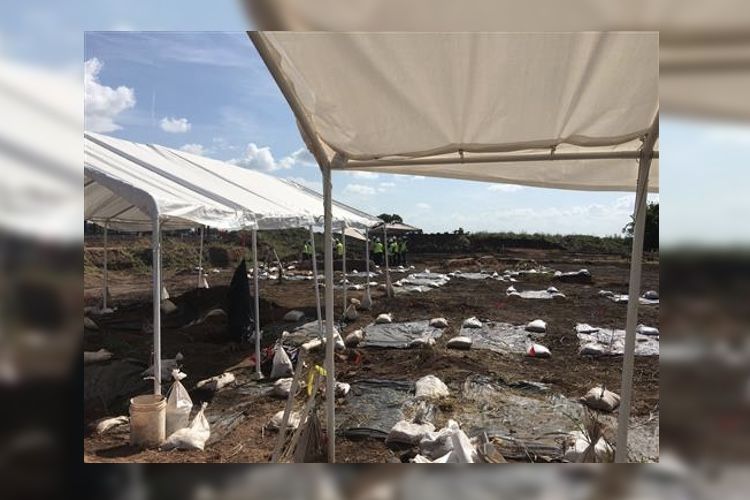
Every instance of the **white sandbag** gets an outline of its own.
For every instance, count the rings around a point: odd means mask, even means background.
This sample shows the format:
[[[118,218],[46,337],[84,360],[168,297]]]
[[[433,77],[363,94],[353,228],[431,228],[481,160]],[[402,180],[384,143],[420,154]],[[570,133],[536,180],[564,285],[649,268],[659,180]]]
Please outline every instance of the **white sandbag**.
[[[205,319],[212,318],[227,317],[227,312],[220,308],[216,308],[211,310],[205,315]]]
[[[210,437],[210,427],[204,413],[208,403],[204,402],[188,428],[183,428],[178,430],[169,436],[162,448],[167,450],[171,449],[192,450],[204,450],[205,444]]]
[[[347,308],[344,313],[344,318],[348,321],[354,321],[358,318],[359,314],[358,313],[355,305],[354,304],[350,304]]]
[[[578,323],[575,328],[576,332],[576,333],[583,334],[591,334],[595,333],[599,331],[599,328],[595,327],[592,326],[586,323]]]
[[[509,295],[515,293],[517,293],[517,289],[512,285],[506,289],[506,294]]]
[[[547,326],[546,322],[540,319],[537,319],[530,322],[526,325],[526,330],[530,332],[538,333],[542,333],[546,332],[546,326]]]
[[[592,462],[590,454],[588,459],[585,458],[586,452],[590,446],[590,442],[583,432],[579,431],[573,431],[566,437],[565,444],[564,458],[568,461],[574,463],[580,463],[584,461]],[[613,462],[614,450],[606,441],[602,436],[594,446],[593,454],[596,462],[600,463]]]
[[[301,348],[308,352],[316,350],[323,346],[324,344],[323,340],[319,338],[314,338],[302,344]]]
[[[290,377],[288,378],[282,378],[277,380],[273,385],[271,392],[272,395],[281,398],[287,398],[291,390],[292,383],[293,379]]]
[[[428,346],[435,346],[435,339],[431,337],[429,338],[416,338],[409,342],[408,348],[420,348]]]
[[[440,379],[433,375],[427,375],[416,381],[415,388],[415,394],[417,398],[422,397],[430,399],[436,399],[450,395],[448,388]]]
[[[167,315],[172,314],[178,310],[178,307],[170,300],[163,300],[160,306],[160,309],[163,314]]]
[[[99,326],[90,318],[86,316],[84,316],[83,321],[84,329],[93,330],[99,330]]]
[[[210,288],[208,282],[207,283],[207,278],[205,274],[201,274],[201,276],[199,282],[199,288],[206,289]]]
[[[349,393],[351,389],[351,385],[347,383],[339,382],[335,382],[335,396],[338,397],[345,397]]]
[[[546,289],[547,293],[554,294],[558,294],[560,293],[558,289],[556,287],[552,286],[551,286]]]
[[[355,306],[356,307],[362,306],[361,305],[361,301],[358,299],[354,297],[350,298],[350,304]]]
[[[161,291],[161,295],[160,299],[163,301],[170,299],[170,296],[167,290],[166,286],[163,285]]]
[[[463,321],[462,327],[467,328],[482,328],[483,324],[478,318],[474,317],[471,317]]]
[[[464,336],[456,336],[451,339],[446,343],[446,347],[448,348],[462,350],[467,350],[471,348],[473,341],[470,337]]]
[[[269,430],[279,431],[283,420],[284,410],[281,410],[276,413],[272,417],[267,426]],[[295,411],[291,411],[288,417],[287,424],[287,432],[296,430],[299,426],[300,422],[300,416],[299,412]]]
[[[650,300],[659,300],[659,293],[653,290],[648,290],[650,291],[646,291],[643,295],[643,298]]]
[[[383,313],[379,315],[378,315],[376,319],[375,320],[375,324],[387,324],[392,323],[393,319],[392,318],[392,314],[390,313]]]
[[[288,322],[296,322],[301,321],[304,317],[304,312],[297,310],[291,310],[286,313],[283,318],[283,321]]]
[[[435,429],[434,425],[430,423],[418,424],[406,421],[407,420],[402,420],[397,422],[390,431],[386,439],[386,444],[392,443],[412,445],[417,445],[426,434],[434,431]]]
[[[273,379],[291,376],[294,372],[294,368],[292,363],[281,343],[280,342],[275,345],[273,362],[272,363],[272,369],[270,377]]]
[[[531,343],[527,349],[527,355],[530,357],[543,358],[547,358],[551,357],[551,351],[547,347],[537,343]]]
[[[621,396],[602,387],[595,387],[590,390],[581,400],[582,403],[593,409],[607,412],[611,412],[619,406]]]
[[[658,329],[654,327],[649,327],[645,325],[641,324],[639,324],[636,329],[636,332],[642,335],[651,336],[659,336],[660,334]]]
[[[447,455],[452,451],[454,445],[452,435],[456,432],[460,430],[458,423],[449,418],[447,425],[443,428],[436,432],[426,433],[419,443],[420,453],[430,460],[434,460]]]
[[[453,450],[449,459],[450,462],[461,463],[475,463],[478,457],[476,450],[468,437],[463,431],[459,429],[453,433],[451,436],[453,443]]]
[[[103,434],[114,428],[118,426],[124,425],[129,423],[129,417],[125,416],[120,416],[116,417],[105,418],[98,421],[95,427],[96,434]]]
[[[219,375],[206,379],[200,381],[196,384],[196,388],[204,388],[215,392],[232,383],[236,380],[234,375],[230,372],[226,372]]]
[[[444,328],[448,327],[448,323],[447,319],[442,317],[437,317],[439,318],[434,318],[430,320],[429,326],[435,328]]]
[[[607,354],[607,347],[602,344],[594,342],[590,342],[583,345],[578,349],[578,354],[584,356],[592,356],[596,357],[603,356]]]
[[[364,339],[364,334],[362,330],[358,329],[348,334],[345,339],[345,345],[348,347],[355,347]]]
[[[84,365],[92,364],[109,360],[113,357],[113,353],[103,348],[96,351],[84,351],[83,355],[84,359]]]
[[[608,297],[612,297],[615,295],[614,292],[613,292],[609,290],[600,290],[598,293],[599,296]]]
[[[184,357],[179,351],[175,356],[175,358],[169,359],[161,359],[161,380],[168,380],[171,376],[172,372],[175,368],[179,368]],[[146,378],[153,377],[154,375],[154,369],[152,364],[151,366],[142,372],[142,376]]]
[[[166,435],[168,436],[180,429],[187,427],[189,422],[190,413],[192,409],[193,403],[187,391],[180,381],[184,374],[175,369],[172,374],[174,381],[170,389],[167,400],[166,409]]]

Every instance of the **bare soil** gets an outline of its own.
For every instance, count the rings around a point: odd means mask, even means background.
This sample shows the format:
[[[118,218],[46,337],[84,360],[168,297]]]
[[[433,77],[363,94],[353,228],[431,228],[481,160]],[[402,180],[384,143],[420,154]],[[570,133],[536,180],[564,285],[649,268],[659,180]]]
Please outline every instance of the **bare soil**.
[[[489,280],[480,281],[455,279],[444,287],[422,294],[402,295],[388,299],[379,290],[373,293],[375,304],[372,311],[363,311],[357,321],[346,326],[344,334],[364,326],[382,312],[392,312],[395,322],[444,316],[450,325],[433,350],[359,349],[337,358],[337,379],[344,382],[372,378],[413,381],[426,374],[434,374],[450,385],[459,383],[472,373],[490,374],[506,381],[526,380],[548,383],[554,391],[575,399],[596,385],[602,384],[619,393],[622,358],[580,358],[574,327],[579,321],[602,327],[624,328],[627,307],[597,296],[599,289],[609,289],[617,293],[627,293],[628,262],[606,256],[571,256],[557,251],[523,251],[482,259],[484,269],[501,271],[529,258],[557,270],[572,271],[585,267],[593,274],[593,284],[554,283],[568,300],[529,300],[506,297],[507,283]],[[248,396],[247,418],[223,438],[203,451],[141,451],[130,448],[126,432],[114,432],[100,436],[88,433],[84,438],[84,459],[89,462],[267,462],[277,436],[262,429],[273,414],[283,408],[283,401],[266,397]],[[179,326],[191,318],[184,317],[164,321],[162,349],[164,359],[180,352],[185,356],[185,369],[192,383],[231,369],[236,373],[250,373],[252,346],[236,346],[225,341],[222,324],[207,323],[190,327]],[[152,338],[138,329],[120,328],[124,324],[147,320],[151,313],[150,275],[110,272],[110,290],[118,310],[98,332],[85,332],[84,350],[110,349],[118,357],[149,360]],[[470,316],[519,324],[541,317],[549,324],[544,342],[554,354],[550,359],[538,359],[483,350],[458,351],[445,349],[445,342],[457,333],[462,321]],[[264,328],[279,330],[283,313],[296,308],[314,318],[315,304],[312,281],[261,282],[263,302],[261,317]],[[196,275],[165,271],[165,283],[172,298],[194,318],[223,302],[232,269],[224,269],[219,274],[209,274],[210,290],[195,290]],[[635,366],[634,416],[645,416],[659,412],[659,358],[636,357]],[[355,463],[395,461],[395,455],[379,441],[352,441],[337,438],[338,461]],[[432,256],[412,259],[417,270],[450,271],[444,264],[456,256]],[[643,290],[659,289],[658,262],[643,265]],[[86,424],[100,417],[127,413],[126,407],[110,408],[90,406],[85,409]],[[88,304],[96,301],[100,291],[100,274],[87,273],[84,286]],[[522,289],[543,289],[550,285],[549,275],[519,279],[516,287]],[[640,306],[639,322],[658,327],[659,306]],[[336,311],[340,313],[343,297],[336,291]],[[462,271],[474,271],[480,268],[463,264]],[[361,297],[361,292],[349,292],[349,296]]]

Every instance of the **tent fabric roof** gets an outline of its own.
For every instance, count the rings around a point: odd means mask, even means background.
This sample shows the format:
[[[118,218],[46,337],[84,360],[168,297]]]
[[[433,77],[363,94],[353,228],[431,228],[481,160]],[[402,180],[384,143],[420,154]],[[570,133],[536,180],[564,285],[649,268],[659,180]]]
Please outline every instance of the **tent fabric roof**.
[[[250,35],[300,121],[309,124],[311,136],[305,142],[318,141],[331,168],[433,176],[581,190],[635,190],[640,145],[658,115],[658,33],[367,33],[265,32]],[[651,167],[650,190],[658,191],[658,160]]]
[[[84,219],[100,223],[107,221],[111,227],[121,230],[146,231],[151,230],[153,218],[157,215],[161,218],[163,229],[176,229],[205,225],[226,230],[249,229],[278,229],[310,226],[316,224],[316,218],[322,217],[322,198],[316,198],[275,177],[214,160],[169,149],[161,146],[140,144],[88,132],[84,137],[85,195]],[[341,224],[375,223],[373,218],[364,222],[360,213],[349,213],[339,209],[336,220]]]
[[[390,232],[400,232],[404,233],[411,232],[419,232],[423,231],[420,228],[400,222],[392,222],[390,223],[385,223],[386,230]],[[384,223],[382,223],[372,229],[373,231],[382,230]]]

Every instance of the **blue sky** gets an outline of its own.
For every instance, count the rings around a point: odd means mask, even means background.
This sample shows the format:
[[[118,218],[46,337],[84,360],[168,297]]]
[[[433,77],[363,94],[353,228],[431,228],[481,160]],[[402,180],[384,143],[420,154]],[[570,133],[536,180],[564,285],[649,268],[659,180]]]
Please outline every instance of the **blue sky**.
[[[292,113],[245,33],[150,33],[99,32],[86,34],[84,51],[87,79],[87,128],[134,141],[156,143],[188,150],[299,181],[320,190],[320,172],[303,147]],[[632,212],[633,196],[626,193],[586,193],[362,172],[334,174],[334,197],[372,213],[400,213],[407,221],[430,231],[451,231],[459,227],[469,231],[492,230],[609,235],[618,233]]]

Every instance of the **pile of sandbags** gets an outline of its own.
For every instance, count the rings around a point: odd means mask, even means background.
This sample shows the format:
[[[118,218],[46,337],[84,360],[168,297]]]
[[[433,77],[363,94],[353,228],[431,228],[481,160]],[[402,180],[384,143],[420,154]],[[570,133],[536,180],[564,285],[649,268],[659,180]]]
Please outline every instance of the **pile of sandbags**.
[[[425,433],[419,443],[419,453],[413,460],[414,463],[474,463],[478,461],[478,455],[475,446],[470,439],[460,428],[457,422],[449,420],[446,427],[436,432],[429,432]]]

